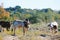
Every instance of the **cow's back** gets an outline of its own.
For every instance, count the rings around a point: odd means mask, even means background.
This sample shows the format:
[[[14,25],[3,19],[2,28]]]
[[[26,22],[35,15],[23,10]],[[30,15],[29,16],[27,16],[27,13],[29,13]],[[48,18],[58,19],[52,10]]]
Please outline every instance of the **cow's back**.
[[[21,26],[23,26],[24,25],[22,21],[14,21],[13,23],[14,27]]]
[[[0,25],[5,28],[6,27],[10,27],[10,22],[0,21]]]

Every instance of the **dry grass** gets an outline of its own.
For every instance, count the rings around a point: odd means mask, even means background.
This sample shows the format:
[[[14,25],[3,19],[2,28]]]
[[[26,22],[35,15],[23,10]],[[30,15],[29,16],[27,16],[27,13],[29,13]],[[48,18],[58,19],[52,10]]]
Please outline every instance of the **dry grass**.
[[[37,24],[31,25],[31,27],[32,29],[26,32],[26,35],[23,35],[23,33],[22,33],[22,29],[19,30],[16,30],[16,32],[15,32],[18,38],[19,38],[20,40],[50,40],[50,36],[52,36],[52,35],[60,35],[60,32],[57,33],[57,34],[53,34],[49,32],[48,28],[45,25],[41,25],[39,24],[38,26]],[[0,33],[0,40],[2,40],[6,35],[10,35],[14,33],[10,31],[7,31],[5,30],[4,32]],[[48,37],[42,37],[40,36],[42,33],[43,35],[50,35]],[[35,28],[39,28],[37,31]],[[60,40],[60,39],[57,39],[57,40]],[[42,28],[40,29],[40,28]],[[34,29],[33,28],[34,28]],[[32,30],[33,29],[33,30]]]
[[[4,37],[0,36],[0,40],[4,39],[2,38]]]

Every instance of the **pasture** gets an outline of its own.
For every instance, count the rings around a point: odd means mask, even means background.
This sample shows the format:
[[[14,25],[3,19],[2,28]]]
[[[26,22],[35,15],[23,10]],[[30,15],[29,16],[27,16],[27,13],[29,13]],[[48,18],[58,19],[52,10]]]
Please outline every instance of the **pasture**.
[[[38,23],[36,24],[32,24],[30,25],[30,29],[27,31],[25,35],[23,35],[22,30],[23,32],[22,28],[20,29],[16,29],[15,34],[16,32],[16,36],[12,36],[13,32],[12,33],[10,29],[10,31],[6,31],[6,29],[4,32],[0,32],[0,40],[60,40],[60,31],[57,32],[59,33],[54,34],[50,33],[49,28],[50,27],[47,27],[45,23],[40,23],[42,24]]]

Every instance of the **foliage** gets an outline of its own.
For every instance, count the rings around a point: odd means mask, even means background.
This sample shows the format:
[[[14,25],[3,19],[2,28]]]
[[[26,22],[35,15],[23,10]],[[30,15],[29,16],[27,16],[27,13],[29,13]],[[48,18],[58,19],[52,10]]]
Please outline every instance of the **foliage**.
[[[5,21],[9,19],[10,15],[11,14],[4,9],[5,8],[0,7],[0,19],[5,20]]]
[[[27,8],[22,9],[20,5],[19,7],[18,5],[14,7],[5,8],[5,9],[1,7],[0,8],[0,19],[9,20],[7,21],[12,21],[16,19],[24,20],[26,18],[30,19],[31,23],[46,22],[47,23],[48,22],[55,21],[59,21],[60,19],[60,11],[52,10],[51,8],[41,9],[25,9]]]

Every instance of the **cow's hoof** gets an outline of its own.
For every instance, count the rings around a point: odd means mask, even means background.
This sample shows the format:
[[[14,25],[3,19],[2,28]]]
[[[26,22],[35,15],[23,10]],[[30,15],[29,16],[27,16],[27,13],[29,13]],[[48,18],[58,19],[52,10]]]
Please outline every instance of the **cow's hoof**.
[[[16,34],[12,34],[12,36],[16,36]]]
[[[1,29],[0,31],[1,33]]]

